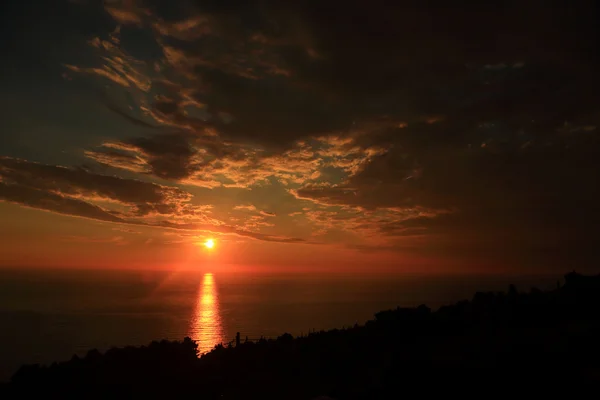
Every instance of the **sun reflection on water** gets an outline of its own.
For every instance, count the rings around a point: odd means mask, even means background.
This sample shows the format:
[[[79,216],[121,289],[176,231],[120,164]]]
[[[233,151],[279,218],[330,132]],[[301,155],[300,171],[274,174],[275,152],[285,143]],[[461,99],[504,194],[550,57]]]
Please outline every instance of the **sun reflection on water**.
[[[223,342],[223,335],[222,322],[220,314],[217,288],[212,273],[205,273],[198,291],[196,307],[194,314],[191,319],[190,333],[190,337],[198,342],[198,348],[201,354],[209,351],[216,345]]]

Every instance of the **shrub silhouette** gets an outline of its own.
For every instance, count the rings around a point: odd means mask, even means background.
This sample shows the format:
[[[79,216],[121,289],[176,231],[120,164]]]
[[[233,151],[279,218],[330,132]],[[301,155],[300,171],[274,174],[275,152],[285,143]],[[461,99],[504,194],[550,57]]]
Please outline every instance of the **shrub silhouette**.
[[[425,306],[380,311],[366,325],[311,333],[295,338],[287,332],[277,338],[242,342],[236,346],[218,346],[198,359],[198,348],[194,340],[152,342],[148,346],[113,348],[103,354],[93,349],[82,358],[75,356],[68,361],[45,366],[27,365],[18,370],[3,390],[8,395],[23,397],[42,387],[46,396],[99,398],[118,397],[181,397],[193,394],[202,399],[310,399],[322,396],[339,399],[395,398],[409,390],[445,389],[460,388],[461,392],[499,386],[516,388],[533,387],[537,390],[597,380],[595,372],[600,351],[597,335],[600,331],[600,278],[570,273],[566,277],[564,285],[550,291],[532,290],[520,293],[512,284],[506,293],[478,292],[472,298],[433,311]]]

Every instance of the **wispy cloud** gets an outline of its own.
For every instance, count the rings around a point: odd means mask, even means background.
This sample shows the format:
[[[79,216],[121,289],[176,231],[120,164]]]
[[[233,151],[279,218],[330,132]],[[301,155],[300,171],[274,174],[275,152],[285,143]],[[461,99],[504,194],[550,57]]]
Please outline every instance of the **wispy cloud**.
[[[267,241],[290,242],[305,242],[301,239],[260,233],[230,225],[211,217],[211,205],[196,205],[191,203],[192,195],[177,188],[160,185],[153,183],[95,174],[82,169],[76,169],[33,163],[27,161],[3,157],[0,161],[0,199],[30,207],[73,216],[123,224],[128,224],[170,229],[194,231],[210,231]],[[257,222],[250,218],[248,225],[255,228]]]

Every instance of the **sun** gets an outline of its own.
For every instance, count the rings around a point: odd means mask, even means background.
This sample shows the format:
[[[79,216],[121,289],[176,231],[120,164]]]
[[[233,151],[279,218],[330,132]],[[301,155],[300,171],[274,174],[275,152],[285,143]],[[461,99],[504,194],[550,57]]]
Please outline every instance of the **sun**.
[[[213,239],[208,239],[204,242],[204,246],[209,249],[215,248],[214,247],[215,243]]]

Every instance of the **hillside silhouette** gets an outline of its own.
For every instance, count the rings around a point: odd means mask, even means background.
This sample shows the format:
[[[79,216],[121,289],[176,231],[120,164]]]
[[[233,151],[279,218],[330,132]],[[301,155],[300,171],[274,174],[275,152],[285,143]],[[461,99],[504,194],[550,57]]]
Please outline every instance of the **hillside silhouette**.
[[[564,284],[557,283],[556,289],[548,291],[533,289],[523,292],[511,285],[506,292],[478,292],[472,298],[433,311],[424,305],[414,308],[399,308],[376,313],[374,319],[361,326],[316,332],[300,337],[284,334],[276,339],[217,346],[210,352],[198,357],[196,343],[187,337],[182,341],[162,341],[139,347],[114,348],[102,353],[92,349],[84,356],[47,366],[27,365],[20,368],[2,389],[2,397],[24,398],[36,393],[43,393],[44,398],[177,398],[220,399],[374,399],[405,398],[416,390],[421,394],[434,392],[489,395],[505,390],[511,391],[534,390],[538,393],[585,387],[600,382],[600,276],[584,276],[573,272],[566,275]]]

